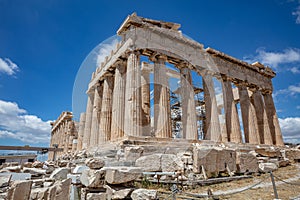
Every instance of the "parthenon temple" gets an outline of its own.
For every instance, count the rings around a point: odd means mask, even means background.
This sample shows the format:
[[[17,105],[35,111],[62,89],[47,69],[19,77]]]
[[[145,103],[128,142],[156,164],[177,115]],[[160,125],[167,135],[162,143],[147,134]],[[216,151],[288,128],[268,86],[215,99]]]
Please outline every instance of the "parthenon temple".
[[[272,80],[276,74],[272,69],[258,62],[250,64],[225,54],[212,48],[206,48],[201,44],[183,35],[179,29],[181,24],[160,21],[139,17],[134,13],[127,17],[116,33],[122,38],[111,53],[93,73],[87,91],[87,99],[86,112],[81,114],[80,118],[77,141],[77,149],[86,149],[100,146],[104,143],[118,141],[129,136],[139,138],[165,138],[182,139],[194,142],[205,140],[217,142],[224,142],[274,145],[283,146],[283,140],[272,96],[273,87]],[[52,131],[52,137],[57,133]]]

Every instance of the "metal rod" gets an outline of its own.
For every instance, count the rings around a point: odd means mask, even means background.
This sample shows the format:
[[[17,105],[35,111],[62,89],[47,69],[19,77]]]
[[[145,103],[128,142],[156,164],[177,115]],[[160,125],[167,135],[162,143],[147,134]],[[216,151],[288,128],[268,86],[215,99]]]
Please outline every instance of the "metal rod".
[[[272,173],[272,171],[270,171],[270,174],[273,187],[274,193],[276,199],[279,199],[277,191],[275,182],[274,177]]]

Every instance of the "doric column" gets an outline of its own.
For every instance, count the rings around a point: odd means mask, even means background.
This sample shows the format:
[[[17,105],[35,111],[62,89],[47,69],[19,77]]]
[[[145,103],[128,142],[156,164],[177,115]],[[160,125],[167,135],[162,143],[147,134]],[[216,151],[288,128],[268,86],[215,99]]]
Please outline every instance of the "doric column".
[[[87,93],[88,97],[87,101],[86,114],[85,127],[84,131],[83,144],[83,149],[85,149],[89,147],[90,143],[91,128],[92,122],[93,105],[94,97],[94,90],[91,91]]]
[[[224,109],[225,115],[225,119],[227,134],[228,141],[231,142],[242,143],[241,130],[238,115],[236,104],[234,100],[232,87],[231,80],[226,77],[223,77],[222,83],[223,93]]]
[[[126,69],[126,62],[123,62],[119,61],[116,66],[115,75],[113,95],[112,115],[111,130],[111,140],[114,140],[124,136],[124,122],[125,102],[125,89],[126,79],[125,75]]]
[[[259,144],[258,130],[257,123],[257,119],[254,107],[250,100],[247,87],[245,83],[240,83],[236,86],[238,87],[242,116],[243,125],[244,129],[245,141],[247,143],[255,144]]]
[[[99,83],[95,86],[94,95],[93,109],[92,118],[91,132],[90,139],[90,147],[94,147],[97,146],[98,142],[98,137],[100,118],[101,109],[102,99],[102,93],[103,85],[100,83]]]
[[[154,132],[156,137],[165,138],[171,138],[170,115],[169,95],[168,92],[169,92],[168,85],[168,79],[166,73],[166,69],[165,62],[166,58],[162,56],[158,56],[154,58],[153,57],[154,65]]]
[[[261,91],[256,88],[251,88],[252,94],[253,104],[255,108],[257,120],[259,135],[260,142],[261,144],[265,144],[272,145],[273,143],[270,130],[269,124],[267,118],[267,116],[264,104],[262,97]]]
[[[198,138],[197,124],[196,111],[195,101],[194,96],[195,96],[193,86],[191,73],[187,66],[181,66],[180,68],[181,80],[180,78],[181,89],[180,87],[181,98],[182,118],[183,134],[183,138],[188,139],[197,140]]]
[[[271,91],[265,91],[263,94],[265,106],[267,117],[269,119],[269,123],[271,135],[272,136],[273,144],[276,145],[283,146],[284,144],[280,127],[275,107],[273,100],[272,93]]]
[[[141,76],[141,87],[142,105],[142,118],[143,136],[150,136],[151,134],[151,122],[150,103],[150,71],[147,69],[143,67],[144,62],[142,63]]]
[[[85,120],[86,118],[85,113],[81,113],[80,116],[79,128],[78,133],[77,149],[78,150],[82,150],[82,145],[84,133]]]
[[[104,142],[109,141],[111,137],[111,130],[112,110],[112,98],[114,83],[114,77],[110,74],[109,74],[105,76],[103,84],[103,90],[102,105],[100,117],[99,133],[98,144],[100,144]]]
[[[139,53],[134,51],[131,51],[128,57],[127,64],[126,80],[125,103],[125,109],[124,126],[125,134],[127,135],[136,136],[140,136],[142,135],[141,128],[142,123],[141,106],[141,91],[140,84],[141,80],[140,63]]]
[[[209,140],[216,141],[220,141],[221,139],[221,130],[219,120],[218,111],[215,93],[214,85],[211,74],[207,73],[208,74],[203,75],[203,85],[204,91],[205,111],[206,115],[205,124],[204,129],[205,127],[204,139]]]

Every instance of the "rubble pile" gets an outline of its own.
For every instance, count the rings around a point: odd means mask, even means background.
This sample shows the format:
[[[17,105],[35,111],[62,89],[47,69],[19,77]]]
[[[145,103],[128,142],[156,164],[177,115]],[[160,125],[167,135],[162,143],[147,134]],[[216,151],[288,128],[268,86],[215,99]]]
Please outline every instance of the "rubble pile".
[[[280,167],[284,167],[292,163],[300,161],[300,149],[294,148],[282,148],[270,146],[266,147],[257,146],[253,148],[234,148],[234,146],[215,145],[213,146],[193,144],[191,148],[187,148],[181,151],[177,149],[173,151],[170,146],[168,151],[161,152],[155,151],[148,151],[146,146],[140,145],[128,145],[124,147],[101,152],[97,151],[90,153],[84,150],[73,154],[67,154],[63,155],[55,161],[51,161],[27,163],[20,165],[17,163],[3,163],[0,167],[0,199],[24,199],[37,200],[76,199],[80,200],[123,199],[158,199],[157,191],[137,187],[143,180],[170,183],[179,181],[188,183],[211,178],[242,175],[247,174],[265,173],[276,170]]]

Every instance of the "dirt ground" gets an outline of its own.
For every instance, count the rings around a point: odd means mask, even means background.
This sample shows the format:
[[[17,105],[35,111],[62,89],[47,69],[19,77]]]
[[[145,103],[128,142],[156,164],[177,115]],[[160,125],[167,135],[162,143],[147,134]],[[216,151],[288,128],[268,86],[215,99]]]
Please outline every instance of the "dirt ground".
[[[220,195],[216,199],[224,200],[227,199],[239,200],[244,199],[250,200],[267,199],[275,199],[275,197],[272,185],[270,174],[266,173],[267,174],[256,175],[252,178],[211,185],[207,186],[199,186],[180,188],[183,192],[176,195],[176,199],[200,199],[189,195],[186,193],[201,194],[206,195],[209,188],[212,192],[214,194]],[[278,194],[279,199],[296,199],[300,200],[300,164],[296,165],[292,165],[279,169],[273,173],[275,177],[275,182]],[[169,194],[160,193],[159,199],[172,199],[172,196],[168,187],[159,187],[156,185],[152,185],[151,187],[158,190],[162,192],[169,192]],[[250,189],[248,189],[242,192],[238,192],[242,189],[245,188],[245,189],[262,181],[262,183]],[[280,181],[282,180],[286,181],[287,183]],[[229,194],[235,192],[235,194]]]

